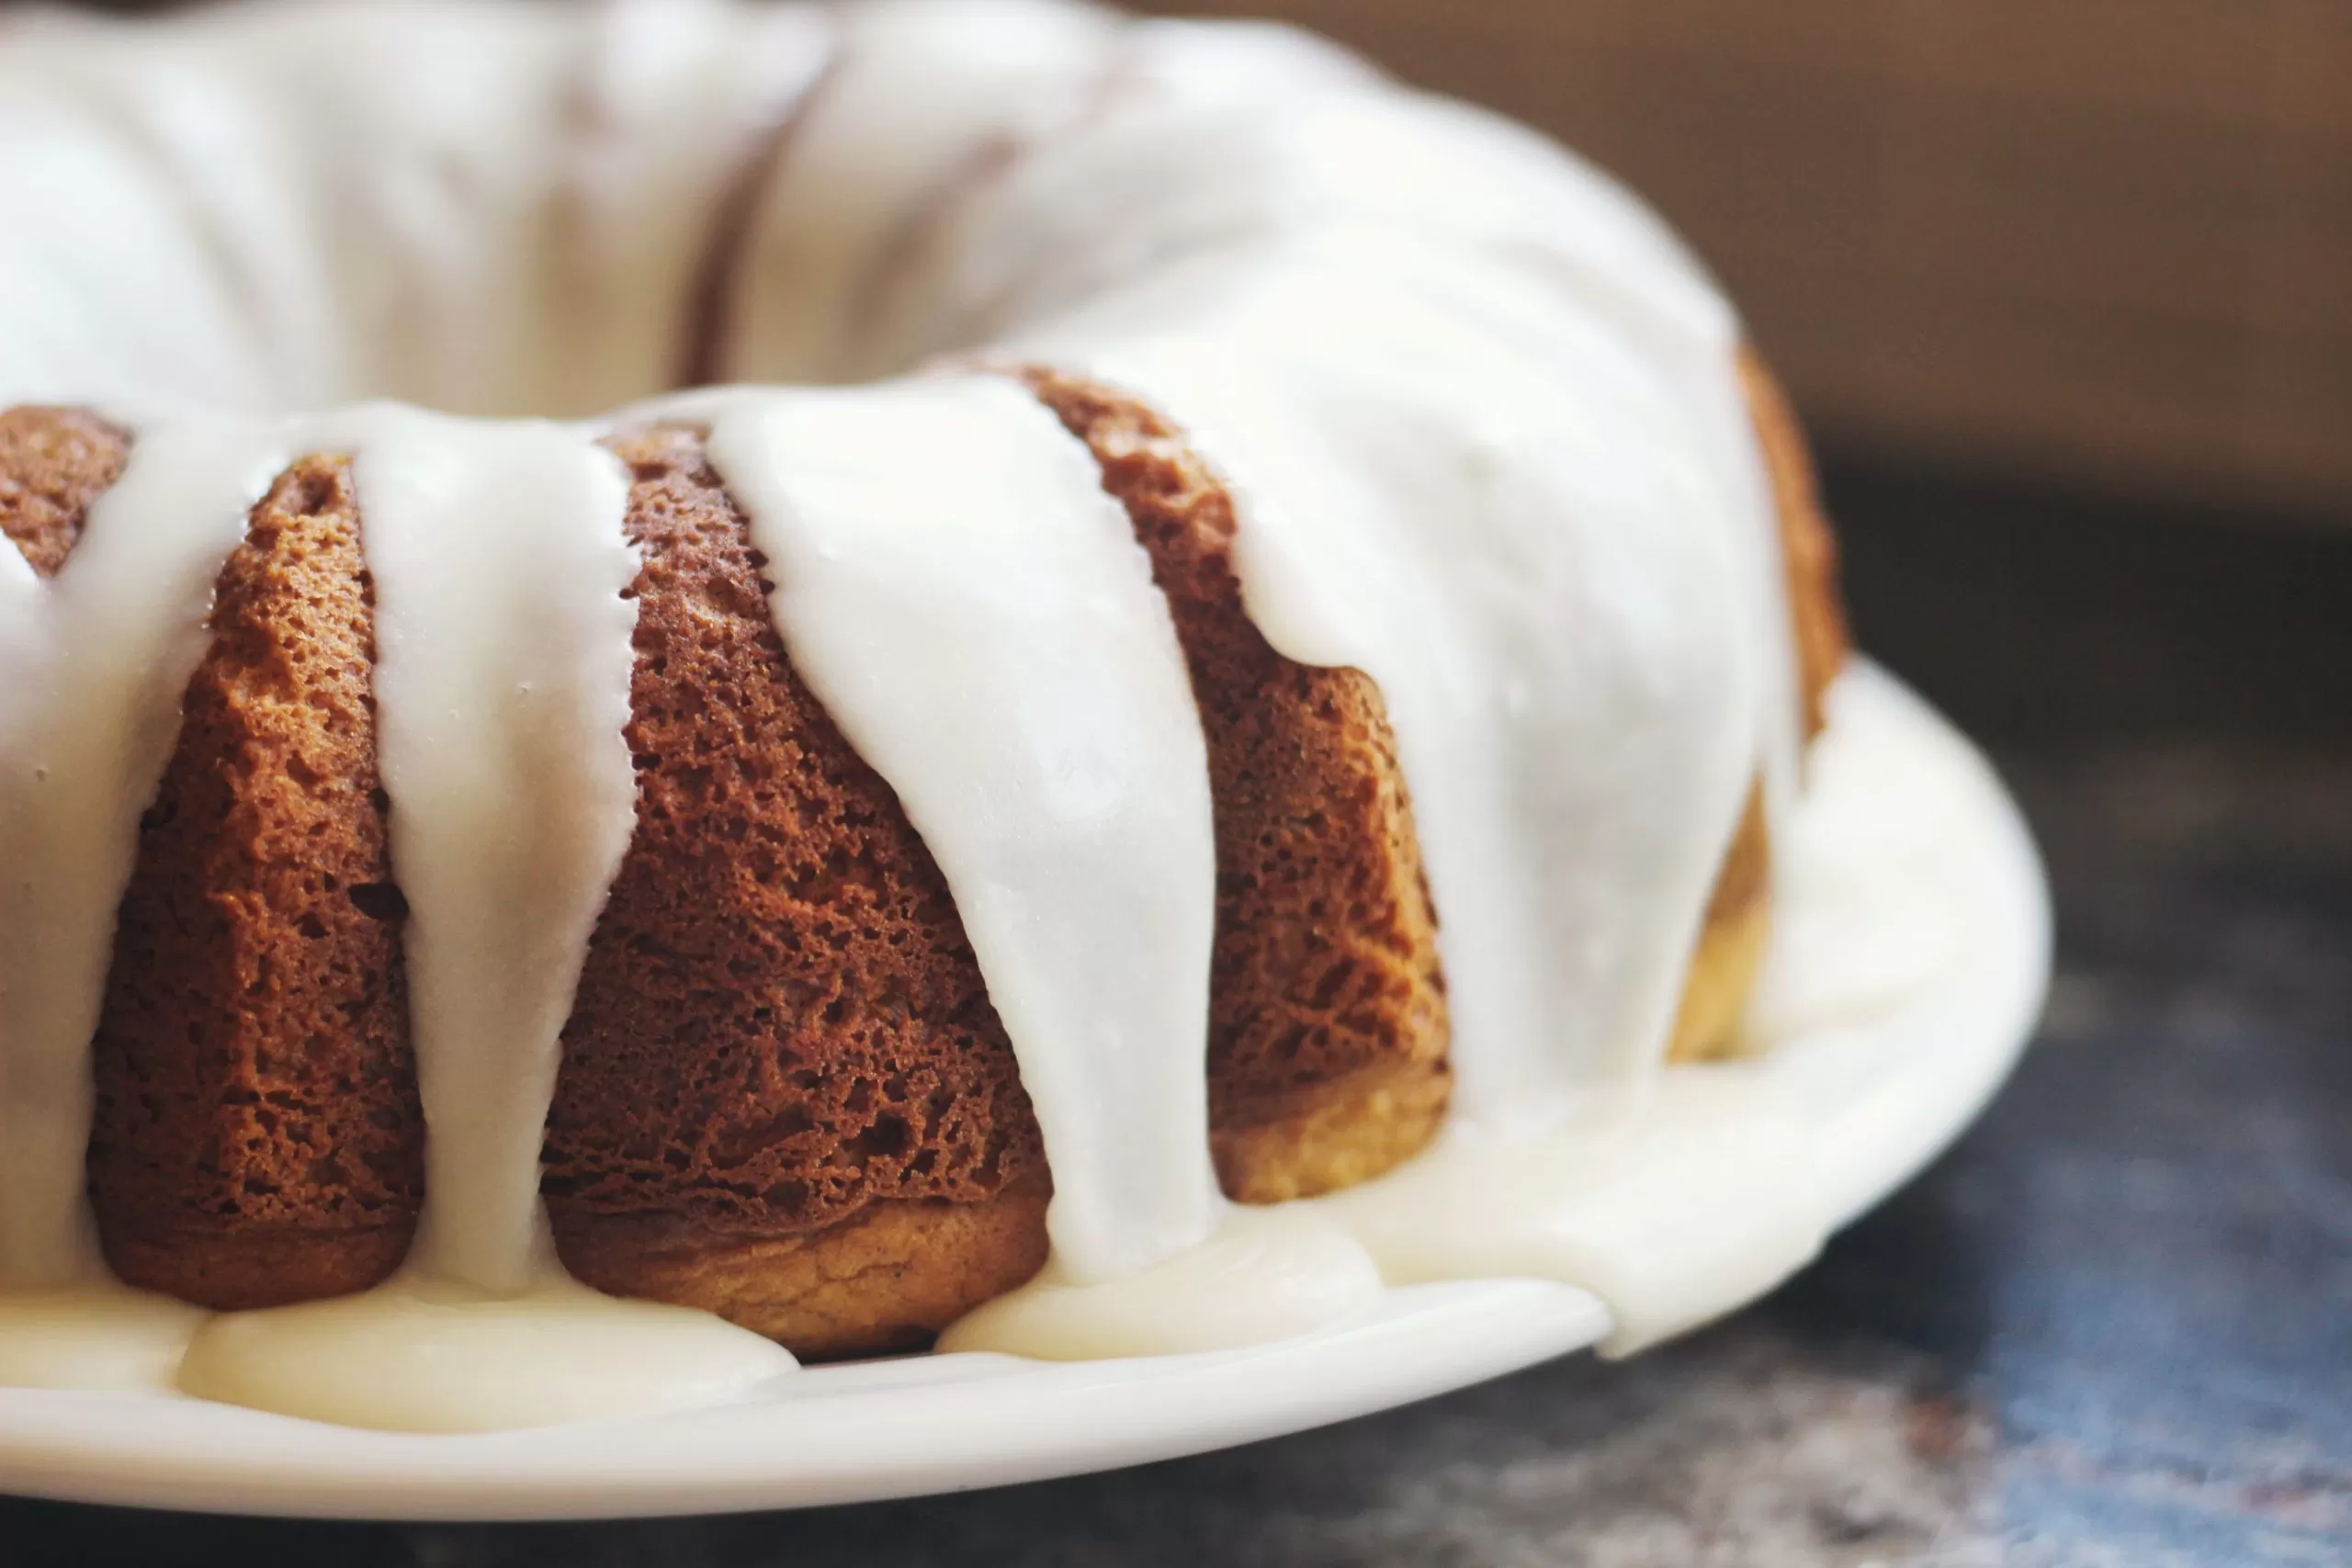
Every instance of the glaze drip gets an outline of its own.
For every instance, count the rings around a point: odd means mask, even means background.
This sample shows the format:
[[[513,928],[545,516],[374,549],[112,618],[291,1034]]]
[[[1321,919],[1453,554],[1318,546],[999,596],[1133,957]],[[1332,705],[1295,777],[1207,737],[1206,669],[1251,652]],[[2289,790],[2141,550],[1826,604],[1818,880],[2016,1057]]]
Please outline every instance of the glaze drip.
[[[953,377],[849,391],[733,399],[713,424],[709,452],[774,568],[773,610],[791,659],[862,756],[889,782],[946,877],[1040,1121],[1057,1188],[1047,1224],[1061,1265],[1083,1280],[1123,1275],[1202,1239],[1219,1202],[1208,1158],[1204,1050],[1214,867],[1205,754],[1174,631],[1124,513],[1102,492],[1091,457],[1025,390],[996,378]]]

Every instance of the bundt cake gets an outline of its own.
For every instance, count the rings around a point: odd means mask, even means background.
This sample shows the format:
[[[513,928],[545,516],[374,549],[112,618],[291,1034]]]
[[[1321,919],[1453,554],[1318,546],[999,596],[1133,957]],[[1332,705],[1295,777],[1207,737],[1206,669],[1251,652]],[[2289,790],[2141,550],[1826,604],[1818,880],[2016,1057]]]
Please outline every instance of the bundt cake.
[[[207,1310],[182,1380],[217,1396],[386,1425],[481,1425],[540,1416],[303,1404],[255,1371],[334,1299],[621,1297],[705,1311],[807,1359],[951,1345],[1054,1354],[1190,1348],[1312,1327],[1407,1269],[1365,1205],[1455,1145],[1562,1138],[1665,1065],[1733,1055],[1772,907],[1772,841],[1846,649],[1826,528],[1794,420],[1709,281],[1652,216],[1601,175],[1508,123],[1395,86],[1330,45],[1272,26],[1145,21],[1064,2],[533,5],[245,3],[135,26],[41,12],[0,24],[0,1280],[18,1294],[129,1288]],[[1676,1330],[1737,1296],[1614,1299],[1625,1344]],[[711,1336],[693,1396],[786,1364],[751,1335]],[[1740,1267],[1760,1287],[1819,1238],[1793,1173],[1785,1240]],[[1227,1243],[1212,1301],[1181,1288],[1184,1258]]]

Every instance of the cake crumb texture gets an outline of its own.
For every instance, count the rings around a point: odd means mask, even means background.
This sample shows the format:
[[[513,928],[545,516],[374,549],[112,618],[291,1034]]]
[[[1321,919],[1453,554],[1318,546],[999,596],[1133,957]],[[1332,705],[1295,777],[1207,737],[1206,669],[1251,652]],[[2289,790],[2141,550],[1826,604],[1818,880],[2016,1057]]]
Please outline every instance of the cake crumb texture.
[[[90,506],[119,475],[130,452],[128,434],[96,417],[77,410],[20,405],[0,411],[0,528],[40,578],[51,578],[61,569],[82,531]]]
[[[208,650],[186,693],[178,741],[140,829],[137,863],[123,900],[93,1061],[98,1097],[88,1168],[106,1253],[122,1279],[221,1310],[270,1305],[363,1289],[388,1275],[405,1253],[422,1200],[424,1127],[410,1046],[401,931],[406,907],[392,883],[374,739],[372,597],[349,463],[313,455],[282,473],[250,515],[248,535],[220,572]]]
[[[1208,750],[1217,858],[1217,917],[1210,988],[1209,1062],[1212,1145],[1223,1187],[1238,1201],[1265,1202],[1328,1191],[1385,1169],[1433,1137],[1448,1099],[1448,1021],[1431,910],[1394,742],[1377,687],[1360,671],[1301,666],[1277,654],[1247,616],[1231,556],[1236,521],[1227,491],[1170,424],[1142,402],[1077,377],[1035,369],[1028,383],[1097,457],[1106,490],[1125,506],[1168,602],[1191,673]]]

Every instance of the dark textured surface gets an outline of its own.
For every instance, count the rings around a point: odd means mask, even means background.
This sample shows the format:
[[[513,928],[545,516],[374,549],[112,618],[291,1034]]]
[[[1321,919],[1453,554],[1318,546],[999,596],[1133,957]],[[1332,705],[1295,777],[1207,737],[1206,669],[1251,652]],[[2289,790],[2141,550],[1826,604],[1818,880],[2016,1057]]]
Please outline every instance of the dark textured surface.
[[[92,1049],[96,1100],[89,1162],[92,1201],[108,1261],[124,1281],[223,1310],[267,1307],[365,1289],[386,1278],[407,1252],[423,1199],[424,1130],[408,1030],[402,902],[390,877],[389,812],[375,758],[373,595],[350,463],[314,455],[286,469],[249,515],[245,537],[218,575],[207,650],[185,692],[176,744],[140,826],[137,860],[120,904],[104,1002]]]
[[[582,1565],[1232,1564],[1480,1568],[2021,1563],[2213,1568],[2352,1563],[2352,533],[2299,535],[1846,465],[1832,468],[1861,638],[1988,739],[2023,799],[2048,852],[2060,901],[2062,970],[2044,1035],[2009,1091],[1950,1158],[1834,1245],[1823,1261],[1760,1308],[1690,1342],[1611,1368],[1578,1357],[1444,1399],[1295,1438],[1123,1473],[956,1498],[804,1514],[583,1527],[340,1527],[178,1517],[40,1504],[0,1505],[0,1562]]]

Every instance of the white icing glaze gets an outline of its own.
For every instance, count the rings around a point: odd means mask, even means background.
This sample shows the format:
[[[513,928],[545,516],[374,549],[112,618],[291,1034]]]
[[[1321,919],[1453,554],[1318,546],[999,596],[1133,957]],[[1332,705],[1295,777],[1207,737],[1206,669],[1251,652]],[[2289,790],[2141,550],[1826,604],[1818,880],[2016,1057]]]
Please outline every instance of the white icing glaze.
[[[1948,903],[1923,902],[1909,896],[1916,887],[1963,886],[1971,871],[1968,841],[1922,837],[1908,823],[1939,810],[1954,820],[1975,809],[1985,784],[1968,769],[1951,768],[1939,748],[1937,721],[1883,681],[1846,677],[1833,682],[1824,702],[1826,728],[1808,757],[1806,795],[1774,843],[1782,877],[1776,883],[1770,944],[1749,999],[1744,1027],[1756,1048],[1875,1014],[1947,968],[1973,939]]]
[[[371,412],[354,463],[367,560],[374,580],[378,747],[396,877],[410,909],[404,931],[412,1032],[427,1122],[426,1204],[413,1265],[495,1293],[523,1290],[539,1269],[538,1145],[558,1065],[558,1042],[593,927],[634,827],[636,778],[626,741],[636,606],[623,596],[638,568],[623,533],[628,485],[620,463],[577,431],[531,423],[485,426],[386,408]]]
[[[556,1046],[590,931],[633,824],[635,781],[626,744],[635,561],[621,535],[627,478],[588,431],[529,423],[487,425],[387,406],[300,421],[174,420],[138,428],[126,472],[92,510],[82,539],[55,580],[40,584],[12,551],[0,669],[0,849],[10,870],[0,920],[0,1376],[86,1385],[166,1375],[192,1329],[189,1371],[209,1395],[280,1409],[297,1383],[308,1414],[334,1400],[343,1419],[454,1429],[568,1418],[583,1408],[697,1400],[791,1366],[775,1346],[700,1314],[600,1297],[563,1280],[548,1244],[537,1196],[539,1137],[556,1067]],[[296,454],[353,451],[377,605],[379,750],[399,878],[412,908],[407,935],[413,1035],[429,1127],[427,1205],[419,1245],[401,1281],[359,1298],[214,1319],[104,1280],[81,1188],[92,1097],[87,1055],[139,822],[177,731],[177,696],[201,656],[211,583],[268,482]],[[639,1373],[591,1394],[565,1391],[581,1369],[560,1334],[536,1360],[447,1321],[452,1291],[487,1301],[529,1294],[563,1324],[592,1325]],[[371,1404],[311,1374],[356,1356],[379,1361],[402,1344],[412,1358],[393,1404]],[[69,1310],[85,1305],[106,1332],[68,1333]]]
[[[1376,80],[1363,62],[1320,39],[1272,24],[1231,23],[1204,26],[1156,19],[1130,23],[1058,135],[1035,130],[958,185],[946,200],[927,202],[909,253],[865,289],[867,307],[854,363],[881,373],[945,351],[989,344],[1020,320],[1038,316],[1157,265],[1174,251],[1171,235],[1227,231],[1237,225],[1215,202],[1259,195],[1268,173],[1238,152],[1228,168],[1210,163],[1244,126],[1255,127],[1270,105]],[[1138,118],[1158,111],[1173,141],[1131,133]],[[1178,168],[1209,175],[1208,178],[1171,179]]]
[[[713,203],[769,126],[788,118],[830,56],[833,24],[814,6],[739,6],[718,0],[628,0],[570,8],[433,0],[332,6],[268,0],[130,27],[62,15],[0,54],[0,201],[41,220],[0,237],[0,399],[152,406],[160,400],[280,412],[379,396],[481,414],[587,414],[669,381]]]
[[[774,569],[773,608],[794,664],[859,752],[890,784],[947,880],[1037,1115],[1056,1187],[1047,1219],[1054,1256],[1042,1280],[964,1320],[952,1344],[1064,1356],[1161,1353],[1283,1337],[1362,1305],[1378,1283],[1372,1263],[1334,1227],[1299,1214],[1273,1222],[1227,1212],[1209,1161],[1205,1046],[1216,870],[1205,752],[1175,631],[1125,513],[1102,491],[1092,457],[1026,392],[995,377],[942,377],[851,391],[729,396],[718,401],[708,450]]]
[[[705,1],[575,7],[415,4],[257,5],[137,28],[60,18],[17,30],[0,70],[0,209],[44,216],[0,233],[0,399],[282,410],[376,395],[480,412],[580,412],[659,387],[709,271],[709,216],[786,124],[722,316],[738,374],[869,377],[967,350],[1093,373],[1160,406],[1231,485],[1248,610],[1290,658],[1368,671],[1388,703],[1442,931],[1460,1112],[1439,1148],[1369,1189],[1272,1214],[1228,1210],[1208,1171],[1203,1054],[1214,869],[1202,744],[1164,605],[1081,449],[1012,385],[967,374],[842,393],[713,392],[666,406],[712,424],[711,452],[775,566],[777,622],[801,673],[900,798],[947,876],[1039,1112],[1057,1186],[1047,1272],[957,1325],[951,1342],[1060,1356],[1246,1344],[1330,1320],[1390,1279],[1534,1270],[1593,1286],[1612,1301],[1622,1348],[1686,1327],[1779,1277],[1818,1242],[1801,1123],[1729,1069],[1657,1069],[1713,871],[1759,772],[1781,842],[1795,776],[1794,669],[1770,502],[1736,371],[1737,324],[1701,270],[1640,204],[1584,164],[1492,117],[1393,89],[1334,49],[1277,28],[1152,23],[1046,0],[899,1],[842,13]],[[428,1128],[428,1214],[409,1269],[378,1292],[209,1325],[182,1371],[191,1390],[333,1418],[440,1430],[714,1397],[790,1359],[712,1319],[594,1296],[554,1269],[536,1194],[537,1145],[571,987],[631,820],[622,476],[582,428],[469,423],[382,406],[294,422],[143,421],[130,468],[56,583],[0,551],[0,1280],[46,1289],[93,1278],[80,1161],[90,1113],[86,1056],[118,898],[217,567],[269,475],[303,450],[354,452],[379,609],[380,721]],[[56,1311],[28,1293],[0,1311],[0,1358]],[[641,1381],[574,1375],[596,1359],[651,1368]],[[186,1314],[130,1359],[155,1373]]]
[[[1371,1256],[1339,1224],[1300,1204],[1266,1208],[1227,1207],[1206,1239],[1136,1271],[1093,1281],[1076,1280],[1052,1262],[1036,1279],[978,1307],[949,1327],[939,1342],[943,1351],[990,1351],[1058,1361],[1190,1353],[1269,1343],[1331,1325],[1366,1308],[1376,1299],[1383,1279]]]
[[[1811,1130],[1801,1107],[1741,1064],[1668,1066],[1651,1082],[1589,1104],[1582,1116],[1541,1136],[1497,1138],[1454,1124],[1430,1151],[1384,1177],[1319,1201],[1371,1250],[1388,1283],[1520,1276],[1561,1280],[1588,1289],[1609,1304],[1613,1326],[1602,1353],[1626,1354],[1693,1327],[1778,1283],[1817,1251],[1826,1224],[1808,1164]]]
[[[246,513],[281,465],[279,455],[212,440],[203,427],[179,426],[145,432],[119,481],[91,508],[80,542],[59,574],[42,583],[16,551],[0,552],[0,1384],[117,1388],[166,1384],[202,1313],[175,1301],[123,1287],[105,1272],[83,1187],[93,1098],[87,1057],[111,953],[115,906],[130,874],[141,816],[166,761],[179,724],[178,695],[203,653],[202,621],[220,565],[242,539]]]
[[[0,54],[0,141],[10,153],[0,161],[0,200],[10,212],[44,214],[40,223],[13,222],[0,241],[0,394],[8,401],[121,401],[166,395],[206,404],[251,407],[266,398],[263,374],[202,237],[183,218],[164,172],[105,118],[100,104],[76,96],[72,78],[51,74],[42,51],[13,41]]]
[[[1498,117],[1285,55],[1282,73],[1261,77],[1230,68],[1236,39],[1226,28],[1160,22],[1118,96],[1079,134],[1056,140],[1023,162],[990,199],[957,208],[919,301],[901,310],[898,352],[911,355],[977,344],[1102,367],[1144,334],[1194,333],[1200,293],[1245,280],[1263,252],[1340,230],[1348,234],[1324,264],[1334,283],[1353,281],[1363,229],[1395,231],[1430,243],[1445,304],[1470,311],[1498,300],[1497,268],[1515,275],[1534,310],[1624,338],[1626,350],[1670,390],[1685,460],[1700,465],[1724,509],[1722,537],[1736,555],[1761,718],[1759,740],[1769,813],[1776,823],[1792,801],[1799,740],[1793,644],[1769,491],[1736,366],[1739,324],[1702,268],[1640,201],[1576,156]],[[1374,348],[1325,345],[1329,367],[1374,358]],[[1452,409],[1447,422],[1475,425],[1486,414],[1475,400]]]
[[[749,250],[735,306],[739,327],[723,371],[729,379],[820,381],[874,376],[895,367],[872,364],[857,344],[872,276],[890,264],[909,228],[994,156],[1005,155],[1073,119],[1111,64],[1112,14],[1076,5],[1039,6],[1028,0],[876,0],[842,12],[842,35],[813,113],[795,129]]]
[[[773,567],[772,607],[793,664],[854,748],[889,783],[947,881],[1038,1117],[1056,1185],[1047,1228],[1064,1269],[1085,1280],[1132,1272],[1205,1236],[1219,1200],[1208,1156],[1205,1049],[1215,866],[1205,751],[1174,628],[1124,512],[1102,491],[1092,458],[1034,398],[997,378],[956,376],[850,391],[788,394],[736,402],[713,424],[708,452]]]
[[[87,1058],[111,953],[116,905],[131,873],[140,819],[168,759],[179,725],[179,695],[204,653],[203,621],[219,568],[242,539],[247,513],[281,466],[282,455],[215,441],[199,426],[168,426],[143,432],[121,479],[92,507],[77,547],[56,577],[39,584],[16,552],[0,633],[0,1287],[46,1290],[84,1280],[98,1269],[83,1187],[93,1098]]]
[[[566,1280],[554,1256],[538,1192],[540,1143],[559,1064],[559,1040],[593,929],[634,826],[636,783],[627,742],[637,558],[622,534],[628,488],[623,467],[583,430],[529,421],[486,424],[386,405],[321,421],[307,442],[350,448],[376,604],[378,747],[395,875],[410,907],[404,931],[412,1034],[427,1129],[425,1209],[401,1276],[356,1298],[220,1316],[197,1331],[181,1374],[182,1387],[212,1398],[354,1424],[424,1430],[481,1429],[702,1401],[792,1366],[788,1354],[705,1314],[607,1298]],[[583,1344],[628,1369],[627,1375],[582,1378]]]
[[[0,1292],[0,1387],[41,1387],[64,1389],[161,1391],[172,1387],[192,1334],[206,1317],[201,1309],[101,1277],[54,1289]]]
[[[1580,1089],[1656,1064],[1710,881],[1752,773],[1762,771],[1777,815],[1794,748],[1793,667],[1771,513],[1736,372],[1736,324],[1704,276],[1653,217],[1611,183],[1525,132],[1472,110],[1337,78],[1281,93],[1187,70],[1181,51],[1078,134],[1042,147],[989,198],[959,208],[931,295],[930,346],[988,340],[992,354],[1075,366],[1142,394],[1174,418],[1233,485],[1240,519],[1237,552],[1251,614],[1279,650],[1304,662],[1356,665],[1379,681],[1396,730],[1445,948],[1461,1111],[1488,1121],[1563,1115]]]
[[[291,1416],[389,1430],[422,1432],[488,1431],[707,1404],[728,1399],[797,1365],[781,1348],[704,1312],[604,1295],[552,1272],[521,1293],[488,1293],[412,1269],[372,1292],[290,1307],[216,1316],[197,1331],[177,1371],[182,1393]]]
[[[1140,391],[1182,423],[1232,484],[1239,519],[1236,553],[1251,615],[1279,650],[1304,662],[1359,667],[1381,684],[1408,785],[1445,958],[1458,1112],[1494,1125],[1564,1116],[1580,1091],[1626,1078],[1658,1059],[1711,883],[1757,761],[1750,592],[1732,536],[1749,524],[1716,489],[1670,391],[1619,338],[1555,306],[1510,272],[1370,229],[1204,259],[1162,274],[1160,287],[1194,292],[1173,332],[1159,328],[1166,298],[1133,299],[1047,334],[1035,350]]]
[[[741,164],[793,118],[831,59],[835,30],[829,12],[798,6],[741,6],[725,0],[618,0],[605,6],[571,118],[575,130],[560,155],[563,180],[543,240],[543,271],[563,286],[538,289],[530,384],[515,410],[585,414],[636,397],[680,374],[682,333],[692,330],[693,282],[712,228],[709,220]],[[648,309],[647,301],[678,301],[670,309]]]
[[[1081,309],[1194,253],[1338,224],[1396,230],[1476,252],[1577,296],[1577,310],[1651,324],[1713,350],[1730,347],[1738,329],[1726,303],[1657,216],[1601,173],[1522,129],[1466,106],[1409,94],[1364,75],[1348,57],[1280,56],[1281,69],[1252,73],[1233,68],[1245,41],[1220,25],[1156,22],[1127,47],[1127,73],[1080,132],[1043,143],[998,181],[986,201],[961,203],[948,217],[928,282],[923,349],[988,342]]]

